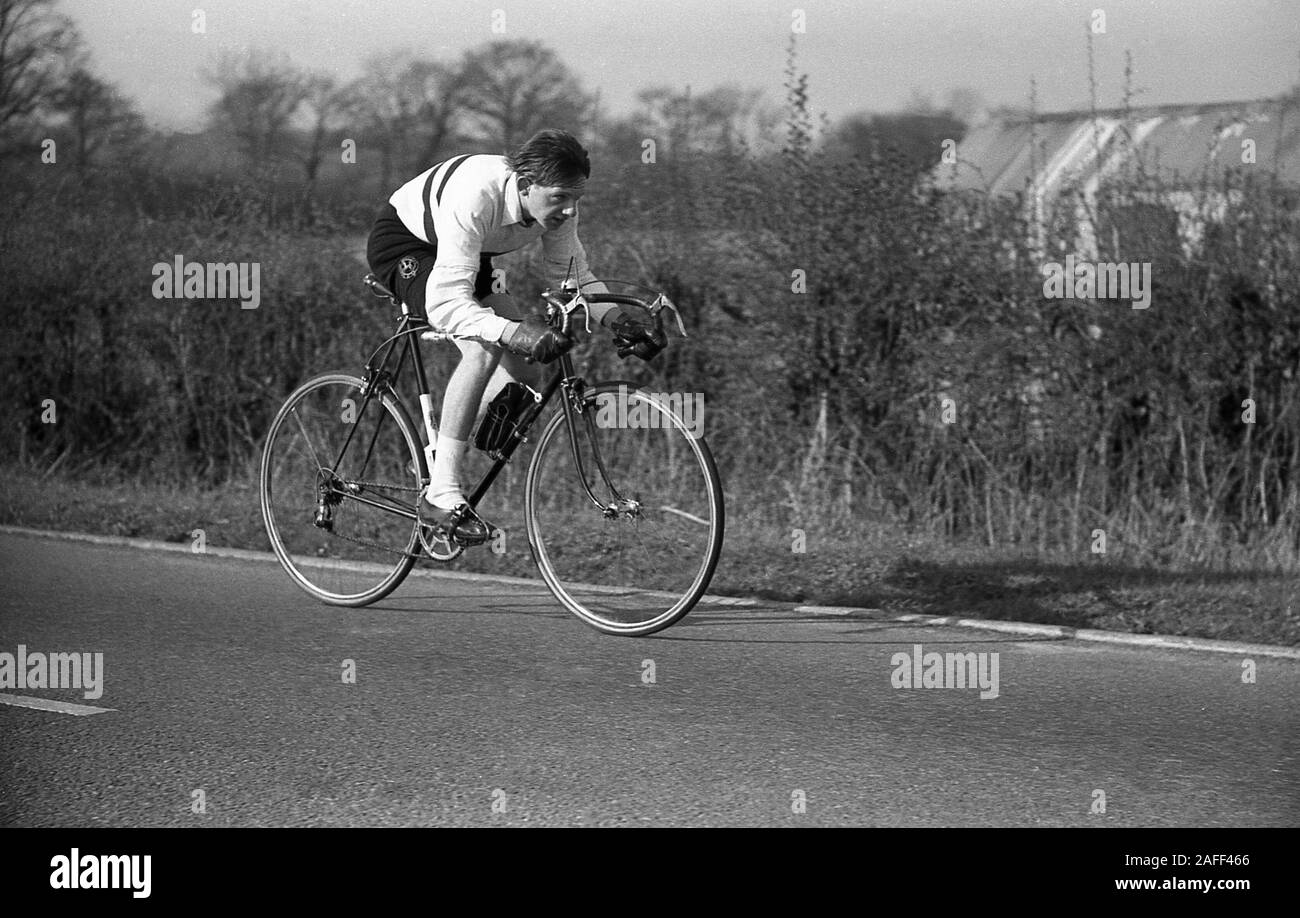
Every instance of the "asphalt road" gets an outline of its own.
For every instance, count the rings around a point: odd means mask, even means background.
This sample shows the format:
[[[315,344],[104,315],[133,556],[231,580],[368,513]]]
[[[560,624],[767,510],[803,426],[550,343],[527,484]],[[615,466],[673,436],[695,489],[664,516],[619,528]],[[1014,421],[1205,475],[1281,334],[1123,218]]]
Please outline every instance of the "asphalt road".
[[[1255,683],[1242,683],[1243,659],[1234,655],[1116,647],[1065,640],[1025,640],[981,631],[801,614],[784,605],[702,605],[671,630],[643,639],[605,637],[558,608],[543,586],[444,578],[418,571],[390,598],[363,611],[323,607],[295,588],[275,563],[0,534],[0,653],[103,652],[103,696],[88,700],[81,689],[0,688],[0,694],[58,700],[109,710],[84,717],[0,703],[0,826],[620,825],[1093,826],[1300,826],[1300,666],[1289,660],[1256,659]],[[978,689],[894,688],[895,656],[918,644],[927,652],[998,653],[998,697]],[[342,678],[348,660],[355,663],[355,683]]]

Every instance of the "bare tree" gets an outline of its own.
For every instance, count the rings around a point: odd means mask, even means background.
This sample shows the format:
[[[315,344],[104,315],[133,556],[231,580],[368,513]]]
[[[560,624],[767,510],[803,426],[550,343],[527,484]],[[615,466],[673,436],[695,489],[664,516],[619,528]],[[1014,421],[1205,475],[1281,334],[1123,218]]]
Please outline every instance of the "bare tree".
[[[0,0],[0,133],[11,136],[16,127],[34,118],[42,105],[48,102],[53,91],[68,70],[69,62],[81,43],[72,22],[54,11],[54,0]]]
[[[464,71],[432,61],[417,60],[411,62],[402,78],[419,100],[417,111],[417,130],[421,141],[418,151],[421,164],[430,163],[446,151],[446,145],[456,137],[456,128],[464,112],[467,87]]]
[[[549,126],[579,132],[592,117],[594,99],[582,89],[576,77],[553,53],[538,42],[495,42],[466,54],[461,70],[464,87],[464,105],[478,140],[486,146],[504,151],[513,149],[538,130]]]
[[[369,147],[373,147],[379,156],[381,189],[390,189],[396,173],[425,168],[439,157],[456,137],[462,111],[461,95],[463,86],[458,70],[439,63],[419,58],[409,51],[379,53],[365,60],[362,76],[347,88],[348,112],[357,121]]]
[[[348,114],[356,121],[365,149],[373,148],[379,157],[380,190],[390,190],[398,161],[404,158],[407,147],[407,127],[413,120],[415,107],[401,88],[393,55],[383,51],[368,58],[364,63],[362,76],[347,86],[346,103]]]
[[[220,97],[210,109],[214,125],[233,134],[242,152],[255,163],[267,163],[286,156],[290,152],[292,120],[310,93],[307,77],[283,56],[274,57],[264,52],[253,50],[246,57],[224,56],[207,75],[208,81],[220,91]]]
[[[52,92],[49,107],[54,119],[70,134],[74,163],[81,168],[94,165],[96,159],[110,147],[124,147],[140,141],[145,131],[144,121],[130,100],[123,96],[111,85],[94,76],[85,66],[78,66],[68,77],[66,81]]]
[[[302,103],[308,115],[306,135],[298,158],[302,165],[309,188],[315,183],[328,148],[335,147],[340,134],[340,130],[352,108],[348,90],[339,88],[334,77],[319,73],[305,75],[302,81],[303,96]]]
[[[651,87],[637,94],[642,109],[636,117],[643,130],[660,139],[662,145],[670,155],[690,152],[733,153],[762,139],[773,131],[780,115],[773,105],[765,104],[762,91],[727,84],[694,96],[689,86],[679,91],[667,86]]]

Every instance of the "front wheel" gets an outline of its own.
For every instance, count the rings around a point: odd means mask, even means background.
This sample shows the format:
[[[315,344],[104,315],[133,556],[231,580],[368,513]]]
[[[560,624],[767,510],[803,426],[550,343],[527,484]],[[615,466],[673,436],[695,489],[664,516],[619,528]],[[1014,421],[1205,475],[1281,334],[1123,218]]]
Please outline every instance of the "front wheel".
[[[716,466],[700,430],[703,419],[699,396],[663,396],[620,383],[604,383],[586,391],[580,413],[575,413],[576,437],[570,438],[563,409],[552,418],[540,436],[527,474],[526,521],[531,552],[546,583],[565,608],[600,631],[622,635],[647,635],[672,625],[690,611],[708,587],[721,551],[724,528],[722,488]]]

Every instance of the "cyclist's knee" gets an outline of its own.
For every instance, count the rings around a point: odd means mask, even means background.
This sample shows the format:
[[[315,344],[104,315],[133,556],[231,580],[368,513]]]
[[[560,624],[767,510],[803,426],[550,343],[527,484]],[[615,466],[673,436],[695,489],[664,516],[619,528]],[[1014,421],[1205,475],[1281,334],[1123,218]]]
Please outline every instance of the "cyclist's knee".
[[[497,345],[491,345],[483,342],[471,340],[460,340],[455,343],[462,354],[461,365],[471,370],[491,373],[496,367],[502,358],[502,349]]]
[[[513,353],[506,352],[502,354],[501,365],[510,376],[514,380],[537,388],[544,372],[541,364],[526,362],[523,357]]]

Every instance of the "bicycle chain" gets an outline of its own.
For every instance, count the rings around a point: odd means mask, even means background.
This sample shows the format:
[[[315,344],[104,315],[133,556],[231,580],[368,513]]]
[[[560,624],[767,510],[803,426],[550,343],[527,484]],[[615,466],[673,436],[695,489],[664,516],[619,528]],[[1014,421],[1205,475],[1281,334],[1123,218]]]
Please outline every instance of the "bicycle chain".
[[[409,487],[389,484],[385,484],[363,480],[349,480],[349,483],[370,487],[376,489],[385,489],[395,491],[400,491],[418,493],[424,489],[421,487]]]
[[[440,563],[446,563],[460,556],[464,551],[464,546],[445,537],[433,539],[435,545],[440,542],[448,546],[446,556],[442,555],[432,547],[425,533],[429,528],[421,525],[416,537],[424,550],[424,554],[404,552],[365,542],[345,536],[339,537],[349,541],[408,557],[419,559],[427,559]],[[378,489],[416,493],[421,493],[424,489],[357,480],[350,483]]]
[[[422,553],[414,553],[385,546],[340,534],[330,529],[329,534],[334,537],[356,544],[405,557],[412,557],[420,559],[426,556]],[[424,489],[420,487],[410,487],[359,480],[349,480],[348,484],[360,485],[374,489],[386,489],[392,491],[419,493]],[[417,539],[421,544],[423,540]]]
[[[412,557],[418,559],[423,558],[425,554],[404,551],[396,549],[392,549],[386,546],[351,537],[330,530],[329,534],[331,537],[336,538],[366,547],[389,553],[396,554],[403,557]]]

